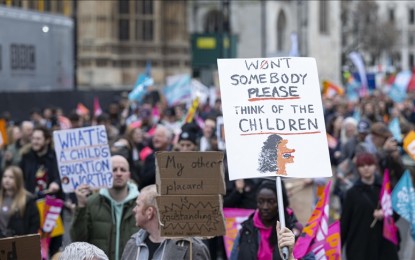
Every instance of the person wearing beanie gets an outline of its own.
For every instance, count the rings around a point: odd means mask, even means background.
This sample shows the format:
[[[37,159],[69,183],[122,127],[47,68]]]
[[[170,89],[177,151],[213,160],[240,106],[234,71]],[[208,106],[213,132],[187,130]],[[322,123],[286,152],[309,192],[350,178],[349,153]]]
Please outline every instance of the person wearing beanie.
[[[198,150],[197,139],[196,134],[190,131],[185,131],[180,134],[178,144],[178,150],[181,152],[197,151]]]

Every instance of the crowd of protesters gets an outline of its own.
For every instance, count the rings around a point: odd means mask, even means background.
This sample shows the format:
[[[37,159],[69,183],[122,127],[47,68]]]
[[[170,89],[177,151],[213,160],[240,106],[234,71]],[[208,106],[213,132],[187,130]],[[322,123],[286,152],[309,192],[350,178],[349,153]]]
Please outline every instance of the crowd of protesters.
[[[155,183],[155,151],[219,151],[216,121],[222,114],[220,97],[215,100],[214,105],[200,104],[194,117],[186,123],[187,108],[185,103],[169,107],[158,92],[153,92],[141,104],[131,103],[125,95],[112,103],[100,115],[74,109],[65,115],[61,109],[48,107],[33,110],[23,122],[14,122],[12,116],[7,118],[8,126],[8,144],[3,146],[0,152],[2,180],[0,199],[0,227],[2,237],[33,233],[39,229],[39,220],[35,217],[37,210],[33,201],[49,194],[65,200],[65,206],[74,217],[72,229],[64,232],[70,232],[73,241],[88,242],[100,248],[111,259],[120,259],[128,239],[148,239],[137,232],[137,210],[132,210],[140,200],[139,191],[145,191]],[[359,237],[367,237],[372,244],[367,246],[363,243],[358,244],[361,259],[383,259],[397,259],[398,246],[388,244],[379,231],[382,227],[383,215],[376,200],[379,196],[379,183],[386,168],[390,172],[392,189],[406,169],[415,170],[415,163],[402,148],[402,139],[414,128],[415,120],[414,98],[410,94],[403,103],[395,103],[385,93],[375,90],[370,94],[353,103],[344,96],[323,97],[323,103],[330,156],[335,183],[333,191],[341,203],[342,241],[346,246],[346,254],[352,259],[356,259],[353,241]],[[114,176],[118,174],[119,183],[110,189],[103,189],[91,196],[89,187],[80,185],[74,194],[63,194],[51,135],[54,130],[83,127],[91,125],[105,125],[112,156]],[[248,259],[250,254],[260,259],[267,259],[278,254],[275,226],[278,219],[275,186],[269,185],[263,179],[248,179],[246,180],[226,181],[227,191],[224,200],[224,207],[246,208],[256,210],[243,226],[242,230],[251,232],[254,240],[261,236],[263,244],[251,243],[247,232],[240,234],[232,255],[232,259]],[[284,206],[289,228],[298,236],[304,223],[299,223],[289,205],[289,199],[284,191]],[[224,258],[223,240],[213,239],[207,242],[211,259]],[[50,249],[51,256],[62,249],[62,236],[53,238]],[[371,219],[378,219],[373,226],[354,222],[358,213],[364,215],[367,223]],[[159,254],[158,248],[163,241],[151,241],[151,247],[145,247],[151,254]],[[142,247],[129,241],[131,250]],[[148,217],[152,220],[154,213],[149,212]],[[356,199],[361,201],[361,206],[355,204]],[[397,121],[399,128],[391,127]],[[132,251],[127,254],[138,255]],[[237,246],[246,244],[243,248]]]

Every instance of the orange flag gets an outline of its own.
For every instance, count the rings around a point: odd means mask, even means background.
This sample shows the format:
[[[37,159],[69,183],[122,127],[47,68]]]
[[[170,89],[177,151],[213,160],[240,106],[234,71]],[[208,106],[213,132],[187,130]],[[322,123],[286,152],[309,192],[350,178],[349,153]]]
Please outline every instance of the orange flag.
[[[8,144],[7,127],[7,123],[4,119],[0,119],[0,147]]]
[[[85,115],[89,114],[89,110],[81,103],[78,103],[76,111],[77,114],[81,116],[85,116]]]
[[[344,92],[343,88],[329,81],[325,80],[324,80],[322,84],[323,84],[323,96],[328,97],[332,97],[336,95],[340,95],[340,96],[344,94]]]

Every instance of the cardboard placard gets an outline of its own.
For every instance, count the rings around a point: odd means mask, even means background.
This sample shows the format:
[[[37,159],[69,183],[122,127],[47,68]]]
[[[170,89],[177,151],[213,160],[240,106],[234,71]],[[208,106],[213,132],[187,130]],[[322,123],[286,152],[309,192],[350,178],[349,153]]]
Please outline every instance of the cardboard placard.
[[[34,260],[41,260],[40,238],[40,234],[32,234],[34,235],[19,236],[1,239],[0,240],[0,259],[4,259],[25,260],[29,259]]]
[[[317,67],[315,58],[305,58],[293,57],[289,58],[226,59],[218,59],[218,66],[224,122],[226,146],[230,180],[276,176],[304,178],[315,177],[330,177],[332,173],[329,155]]]
[[[75,190],[78,185],[83,184],[88,184],[91,188],[112,187],[113,180],[112,176],[111,155],[108,143],[107,134],[104,126],[98,126],[79,128],[66,130],[54,131],[53,137],[58,165],[63,191],[67,193]]]
[[[176,238],[195,237],[208,237],[225,235],[225,228],[221,195],[204,195],[196,196],[192,195],[188,196],[184,195],[172,195],[168,196],[159,196],[156,198],[159,215],[159,219],[161,224],[161,236]]]
[[[156,155],[156,182],[159,194],[162,195],[210,195],[225,194],[224,172],[223,165],[223,160],[224,156],[223,152],[158,152]]]

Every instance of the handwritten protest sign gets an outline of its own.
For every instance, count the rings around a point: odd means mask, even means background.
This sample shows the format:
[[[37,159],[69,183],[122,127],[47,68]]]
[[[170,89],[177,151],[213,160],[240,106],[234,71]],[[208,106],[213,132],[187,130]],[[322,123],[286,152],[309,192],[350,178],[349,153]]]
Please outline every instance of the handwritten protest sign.
[[[156,154],[156,170],[159,174],[156,174],[156,182],[160,195],[178,195],[182,194],[193,195],[200,195],[225,194],[225,187],[223,171],[223,153],[219,152],[160,152]]]
[[[223,160],[224,154],[221,152],[160,152],[156,154],[156,181],[158,192],[161,195],[156,198],[161,226],[161,235],[167,237],[184,238],[196,236],[203,237],[209,237],[223,235],[225,234],[225,227],[222,206],[222,196],[219,194],[225,194],[225,187],[223,173]]]
[[[315,60],[311,58],[265,58],[263,59],[219,59],[218,63],[225,131],[230,180],[245,178],[253,178],[271,176],[302,177],[331,177],[331,171],[317,68]]]
[[[222,200],[220,195],[209,195],[191,196],[174,195],[170,196],[160,196],[156,198],[159,212],[160,221],[163,225],[161,229],[161,236],[170,237],[187,237],[198,236],[207,237],[225,235],[225,230],[224,219],[222,211]]]
[[[54,132],[54,139],[55,149],[63,190],[65,192],[73,192],[79,184],[88,184],[93,188],[108,187],[112,187],[112,175],[111,156],[106,131],[104,126],[89,127],[57,131]]]
[[[2,239],[0,239],[0,259],[5,259],[24,260],[28,259],[39,260],[41,259],[40,248],[40,234],[32,234],[34,235],[18,236]]]

